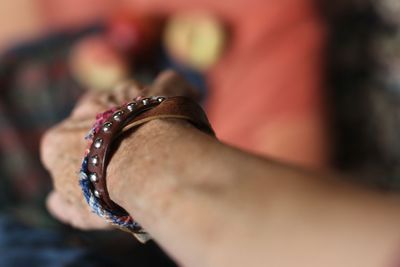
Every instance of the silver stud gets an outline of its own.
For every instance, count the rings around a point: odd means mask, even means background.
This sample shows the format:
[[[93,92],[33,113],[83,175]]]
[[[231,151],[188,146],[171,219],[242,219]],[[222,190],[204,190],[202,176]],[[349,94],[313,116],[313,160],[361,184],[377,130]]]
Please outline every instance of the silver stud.
[[[97,174],[95,173],[91,173],[89,176],[90,181],[93,182],[97,182],[98,180]]]
[[[99,160],[98,156],[93,156],[92,158],[91,156],[90,162],[91,164],[97,166],[99,162]]]
[[[123,111],[118,111],[114,113],[113,118],[115,121],[120,121],[121,119],[122,114],[123,116]]]
[[[150,99],[149,98],[146,98],[142,99],[142,104],[144,105],[148,105],[150,103]]]
[[[101,195],[99,191],[98,190],[94,190],[94,195],[98,198],[100,198]]]
[[[127,109],[131,112],[134,110],[137,104],[138,103],[133,102],[131,104],[130,102],[127,106]]]
[[[97,138],[94,143],[94,147],[97,149],[98,149],[102,146],[103,142],[103,139],[99,138]]]
[[[157,101],[160,103],[164,101],[166,98],[164,97],[157,97]]]
[[[111,128],[112,124],[111,122],[108,122],[104,124],[102,128],[103,132],[109,132]]]

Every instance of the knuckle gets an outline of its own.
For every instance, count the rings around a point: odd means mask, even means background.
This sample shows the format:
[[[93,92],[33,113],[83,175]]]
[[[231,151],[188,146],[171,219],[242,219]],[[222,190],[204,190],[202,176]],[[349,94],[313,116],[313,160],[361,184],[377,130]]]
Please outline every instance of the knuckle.
[[[54,129],[49,129],[42,137],[40,143],[40,154],[41,160],[44,165],[47,169],[50,169],[54,161],[54,148],[55,138],[57,138],[57,134],[55,133]]]

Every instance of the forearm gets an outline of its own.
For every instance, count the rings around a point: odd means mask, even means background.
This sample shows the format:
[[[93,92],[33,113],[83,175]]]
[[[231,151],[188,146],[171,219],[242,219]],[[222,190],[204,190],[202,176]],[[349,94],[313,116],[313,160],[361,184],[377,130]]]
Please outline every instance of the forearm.
[[[301,265],[300,258],[307,264],[311,261],[326,265],[326,259],[334,266],[341,266],[345,263],[352,264],[346,257],[363,260],[366,252],[371,256],[366,262],[358,262],[364,266],[376,266],[389,257],[396,243],[400,241],[398,227],[400,210],[397,201],[382,195],[353,187],[336,180],[313,175],[255,157],[228,147],[188,125],[173,121],[155,121],[145,125],[130,137],[124,139],[108,168],[108,186],[111,198],[130,212],[172,256],[185,265],[196,266],[252,266],[269,264],[282,266]],[[352,266],[358,266],[356,260]]]
[[[194,266],[211,266],[205,262],[211,259],[208,251],[212,251],[212,247],[221,236],[227,237],[223,232],[226,228],[226,209],[225,204],[231,205],[240,202],[231,197],[240,198],[232,194],[246,176],[245,170],[235,170],[234,166],[238,159],[233,159],[231,149],[221,144],[213,138],[200,132],[188,124],[183,124],[179,121],[158,121],[147,124],[132,136],[124,140],[109,166],[108,171],[108,181],[111,198],[131,212],[160,243],[173,255],[185,263],[189,262]],[[124,182],[121,179],[121,168],[125,174]],[[181,242],[184,237],[189,238],[188,242]],[[183,252],[182,255],[175,255],[176,251]],[[186,252],[197,251],[196,255]]]

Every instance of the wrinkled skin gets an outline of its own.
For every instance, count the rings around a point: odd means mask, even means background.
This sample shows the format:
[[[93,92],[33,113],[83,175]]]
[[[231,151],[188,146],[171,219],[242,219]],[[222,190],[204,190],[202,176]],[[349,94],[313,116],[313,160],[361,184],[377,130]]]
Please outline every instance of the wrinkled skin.
[[[51,129],[44,135],[41,145],[41,158],[44,165],[51,175],[53,179],[54,189],[49,195],[47,199],[47,206],[52,215],[63,222],[81,229],[105,229],[110,228],[105,222],[90,211],[88,206],[84,199],[78,183],[78,174],[87,143],[84,137],[94,123],[96,114],[104,111],[108,109],[122,104],[140,95],[145,96],[161,95],[166,96],[184,95],[198,100],[198,96],[195,90],[175,73],[171,71],[165,71],[159,75],[152,85],[145,87],[133,81],[126,82],[117,87],[111,92],[94,92],[88,93],[79,101],[69,117],[65,120]]]

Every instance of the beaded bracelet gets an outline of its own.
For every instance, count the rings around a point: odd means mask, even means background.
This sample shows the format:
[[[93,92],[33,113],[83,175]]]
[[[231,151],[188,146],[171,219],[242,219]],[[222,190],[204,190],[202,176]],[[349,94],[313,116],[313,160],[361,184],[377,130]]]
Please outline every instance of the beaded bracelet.
[[[215,135],[202,108],[196,103],[188,98],[182,97],[168,97],[157,96],[147,98],[139,97],[134,100],[119,107],[113,108],[102,113],[96,116],[96,121],[86,137],[88,144],[80,171],[80,177],[79,182],[84,196],[92,211],[105,220],[123,230],[131,233],[142,242],[146,242],[150,237],[136,221],[121,207],[112,201],[109,197],[106,185],[106,168],[111,156],[113,142],[125,132],[136,128],[146,122],[156,119],[173,118],[184,119],[190,122],[199,129],[211,135]]]

